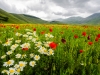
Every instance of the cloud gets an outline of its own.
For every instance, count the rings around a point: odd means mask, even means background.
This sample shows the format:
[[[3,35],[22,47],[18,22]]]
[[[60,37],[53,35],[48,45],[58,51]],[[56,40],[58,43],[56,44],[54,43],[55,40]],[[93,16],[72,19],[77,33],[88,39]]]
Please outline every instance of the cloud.
[[[0,8],[4,9],[6,11],[11,13],[26,14],[32,15],[43,19],[46,20],[52,20],[60,18],[67,18],[73,16],[77,16],[86,17],[94,13],[99,12],[100,12],[100,0],[0,0]]]

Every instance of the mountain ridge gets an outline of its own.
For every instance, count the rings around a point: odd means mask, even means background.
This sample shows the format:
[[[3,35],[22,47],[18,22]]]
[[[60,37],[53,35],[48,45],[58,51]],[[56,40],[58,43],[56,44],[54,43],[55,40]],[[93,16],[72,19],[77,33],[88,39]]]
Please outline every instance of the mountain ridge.
[[[77,16],[79,17],[72,17],[65,19],[60,19],[59,21],[59,19],[55,21],[65,22],[63,23],[74,24],[72,23],[77,24],[100,24],[100,13],[95,13],[91,15],[85,18],[84,18]]]

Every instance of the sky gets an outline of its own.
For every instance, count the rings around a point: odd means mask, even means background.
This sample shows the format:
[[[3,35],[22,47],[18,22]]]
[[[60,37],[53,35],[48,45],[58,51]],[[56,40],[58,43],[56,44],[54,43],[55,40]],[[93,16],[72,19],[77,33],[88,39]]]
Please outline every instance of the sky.
[[[84,18],[94,13],[96,13],[100,12],[100,0],[0,0],[0,8],[8,12],[13,13],[22,14],[26,14],[38,17],[44,20],[49,20],[47,21],[52,20],[59,19],[63,19],[71,17],[75,17],[79,16]]]

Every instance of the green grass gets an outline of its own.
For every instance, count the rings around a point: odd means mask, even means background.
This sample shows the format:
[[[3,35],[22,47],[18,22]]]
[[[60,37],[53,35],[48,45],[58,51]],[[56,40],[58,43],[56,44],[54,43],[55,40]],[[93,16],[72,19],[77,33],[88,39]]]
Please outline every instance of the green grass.
[[[5,23],[10,24],[8,23],[13,24],[13,23],[16,24],[26,24],[31,23],[42,24],[46,24],[50,23],[39,18],[33,16],[21,14],[17,14],[9,13],[1,9],[0,10],[0,16],[7,17],[9,18],[7,22],[0,20],[1,23]]]
[[[18,44],[21,45],[26,42],[26,43],[30,43],[31,48],[30,46],[29,50],[25,51],[22,50],[20,46],[18,46],[14,52],[10,55],[7,55],[7,57],[3,59],[0,58],[0,72],[5,69],[7,69],[7,71],[10,67],[6,67],[2,66],[4,63],[5,62],[9,60],[9,59],[13,59],[15,61],[14,65],[19,63],[19,61],[26,61],[27,63],[27,64],[24,69],[24,70],[20,72],[20,75],[57,75],[100,75],[100,46],[100,39],[98,36],[99,40],[97,41],[95,41],[95,37],[96,38],[99,33],[100,35],[100,29],[99,31],[100,26],[95,27],[93,26],[87,26],[87,28],[84,26],[78,26],[60,25],[39,25],[33,24],[35,25],[19,25],[19,27],[19,29],[16,29],[16,26],[18,26],[18,25],[12,26],[13,25],[4,25],[6,26],[5,28],[3,27],[4,26],[0,27],[0,41],[1,39],[0,48],[0,57],[3,55],[7,54],[5,53],[11,50],[10,48],[14,43],[15,45],[15,40],[21,39],[21,43]],[[37,41],[38,42],[40,41],[43,43],[40,45],[44,47],[48,50],[51,48],[49,47],[45,47],[44,44],[43,42],[53,41],[54,42],[57,44],[57,48],[55,49],[54,50],[54,55],[51,55],[49,56],[45,54],[42,54],[38,52],[39,49],[40,48],[35,46]],[[36,28],[36,34],[38,35],[38,39],[36,42],[32,42],[32,40],[26,40],[28,39],[22,36],[15,36],[16,32],[18,32],[24,35],[25,34],[28,32],[33,33],[34,28]],[[40,56],[40,60],[37,61],[29,57],[29,54],[32,53],[36,54]],[[23,59],[19,58],[20,59],[15,58],[16,53],[25,54],[27,55],[27,57]],[[10,46],[3,46],[3,45],[7,40],[9,38],[13,38],[12,43]],[[36,61],[36,65],[33,67],[32,68],[29,64],[29,62],[33,60]],[[55,37],[53,38],[46,38],[45,35],[46,34],[47,34],[49,33]],[[66,40],[66,41],[64,44],[61,40],[62,38]],[[78,35],[78,38],[74,38],[75,33],[76,34]],[[86,32],[86,36],[81,35],[83,34],[81,33]],[[88,42],[93,42],[93,44],[91,45],[88,44]],[[53,31],[51,33],[49,30],[51,27]],[[32,39],[33,38],[37,38],[36,36],[32,35]],[[30,31],[25,31],[25,29],[30,29]],[[45,33],[45,34],[41,34],[42,31],[46,32]],[[90,39],[86,38],[90,35]],[[81,50],[84,52],[80,53],[80,51]],[[31,36],[31,35],[26,34],[29,36]],[[10,66],[12,67],[14,66]]]

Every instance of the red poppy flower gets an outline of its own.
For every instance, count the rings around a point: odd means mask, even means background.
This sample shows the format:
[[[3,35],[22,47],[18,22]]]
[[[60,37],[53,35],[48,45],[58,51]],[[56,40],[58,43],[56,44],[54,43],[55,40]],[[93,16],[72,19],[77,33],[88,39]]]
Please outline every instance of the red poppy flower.
[[[98,42],[99,38],[97,37],[96,36],[95,41]]]
[[[19,26],[14,27],[17,29],[19,29]]]
[[[78,38],[78,34],[77,36],[75,33],[74,38]]]
[[[29,49],[27,48],[22,48],[22,50],[27,51]]]
[[[66,40],[65,39],[61,39],[62,43],[66,43]]]
[[[85,36],[86,36],[86,32],[82,32],[82,35]]]
[[[88,42],[88,45],[92,45],[94,43],[92,42]]]
[[[83,53],[83,50],[79,50],[80,53]]]
[[[52,42],[49,44],[50,48],[55,49],[56,49],[57,45],[55,42]]]
[[[36,28],[34,28],[33,31],[36,31]]]
[[[45,31],[42,31],[41,34],[45,34]]]
[[[100,38],[100,34],[98,34],[97,37]]]
[[[54,29],[50,28],[49,31],[52,32],[53,30]]]

